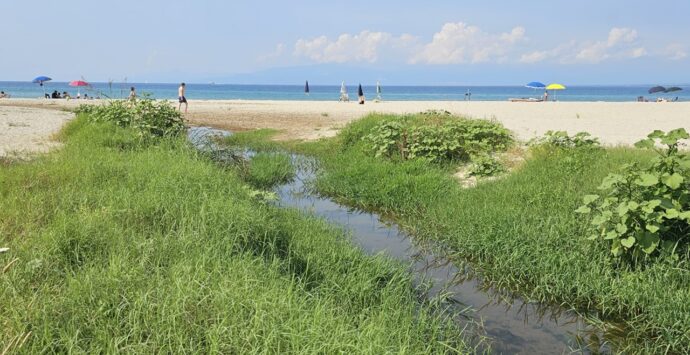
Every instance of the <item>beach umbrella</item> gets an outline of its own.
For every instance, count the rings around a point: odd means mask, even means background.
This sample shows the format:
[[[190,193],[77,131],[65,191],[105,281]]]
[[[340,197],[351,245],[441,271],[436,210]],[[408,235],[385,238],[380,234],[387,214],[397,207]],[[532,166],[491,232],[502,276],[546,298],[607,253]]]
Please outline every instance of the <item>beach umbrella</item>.
[[[381,100],[382,89],[379,81],[377,81],[376,86],[377,100]]]
[[[87,82],[82,80],[74,80],[69,83],[69,86],[76,87],[78,88],[78,94],[80,97],[80,93],[79,88],[82,87],[87,87],[91,85]]]
[[[549,90],[565,90],[566,88],[565,86],[561,84],[553,83],[554,84],[550,84],[544,89]]]
[[[341,85],[340,93],[343,94],[347,94],[347,91],[344,80]]]
[[[546,86],[545,90],[555,90],[553,91],[561,90],[565,90],[566,88],[564,85],[556,83],[553,83]],[[554,101],[555,99],[555,93],[554,95]]]
[[[652,94],[662,92],[666,92],[666,88],[662,86],[657,86],[650,88],[648,91],[649,94]]]
[[[52,80],[52,78],[45,76],[39,76],[35,78],[34,78],[32,82],[33,83],[37,83],[42,87],[43,87],[44,96],[46,95],[45,89],[43,86],[44,83]]]
[[[527,88],[538,89],[542,89],[546,88],[546,85],[540,82],[538,82],[534,81],[536,82],[531,82],[525,85]]]
[[[306,81],[304,91],[306,95],[309,95],[310,91],[309,85],[308,81]]]
[[[682,88],[678,87],[672,87],[668,88],[664,91],[667,93],[675,92],[683,90]]]
[[[359,84],[358,89],[358,96],[364,96],[363,90],[361,84]]]

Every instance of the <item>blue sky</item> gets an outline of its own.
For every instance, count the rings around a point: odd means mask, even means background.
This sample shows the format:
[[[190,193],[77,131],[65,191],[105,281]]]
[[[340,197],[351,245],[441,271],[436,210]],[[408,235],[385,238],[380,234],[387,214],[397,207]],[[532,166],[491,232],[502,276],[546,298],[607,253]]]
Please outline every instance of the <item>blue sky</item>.
[[[293,83],[308,79],[315,83],[330,84],[345,80],[367,83],[383,80],[390,84],[467,84],[480,85],[517,84],[534,80],[564,82],[570,84],[620,84],[689,83],[690,68],[690,0],[671,0],[656,2],[631,0],[527,1],[358,1],[185,1],[169,0],[131,1],[42,1],[7,1],[0,12],[3,34],[0,44],[0,80],[26,80],[40,74],[50,75],[57,80],[85,79],[93,81],[119,80],[161,82]]]

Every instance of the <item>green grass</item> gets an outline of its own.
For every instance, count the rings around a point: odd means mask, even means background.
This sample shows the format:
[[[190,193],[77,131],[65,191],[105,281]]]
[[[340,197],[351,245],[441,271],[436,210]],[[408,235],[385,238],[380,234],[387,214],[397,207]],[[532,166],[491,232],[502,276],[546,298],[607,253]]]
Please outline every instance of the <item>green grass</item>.
[[[280,131],[272,129],[258,129],[258,130],[234,132],[233,134],[224,138],[224,142],[229,145],[244,147],[249,147],[257,151],[266,150],[272,151],[276,150],[276,143],[271,139]]]
[[[292,163],[290,156],[284,153],[272,152],[260,152],[253,156],[249,161],[245,168],[241,170],[241,175],[245,181],[257,188],[264,189],[268,189],[278,184],[290,181],[295,175],[295,168]]]
[[[607,329],[611,333],[617,333],[618,351],[690,353],[690,269],[686,261],[675,263],[658,263],[644,270],[628,271],[617,269],[611,261],[606,246],[586,240],[589,220],[573,211],[581,205],[583,195],[596,191],[603,178],[626,162],[647,161],[651,155],[641,150],[618,148],[598,151],[545,149],[537,150],[520,169],[505,178],[470,189],[462,189],[444,167],[419,161],[394,162],[373,158],[363,147],[360,139],[381,118],[374,115],[349,125],[334,139],[288,146],[302,153],[317,156],[323,169],[316,185],[319,192],[348,201],[352,205],[393,215],[408,230],[418,237],[437,242],[458,264],[468,261],[491,285],[527,299],[577,310],[595,321],[606,320],[623,325],[623,330]]]
[[[320,220],[255,201],[235,172],[220,168],[195,152],[183,139],[162,139],[155,144],[138,140],[134,131],[109,124],[90,124],[82,117],[68,124],[61,135],[65,148],[27,163],[8,163],[0,166],[0,245],[11,250],[0,255],[0,350],[15,353],[212,353],[415,353],[469,351],[460,330],[421,299],[404,267],[381,257],[369,257],[353,246],[344,233]]]

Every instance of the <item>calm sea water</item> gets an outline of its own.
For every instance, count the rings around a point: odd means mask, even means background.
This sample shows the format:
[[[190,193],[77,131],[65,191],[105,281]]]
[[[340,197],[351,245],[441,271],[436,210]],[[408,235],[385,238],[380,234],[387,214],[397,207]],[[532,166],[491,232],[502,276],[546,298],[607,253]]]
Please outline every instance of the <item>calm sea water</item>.
[[[234,99],[257,100],[309,100],[328,101],[339,100],[340,85],[325,86],[321,85],[310,86],[310,95],[305,95],[303,85],[238,85],[216,84],[187,84],[187,99]],[[542,92],[520,86],[384,86],[382,88],[382,99],[390,101],[443,101],[464,100],[466,91],[470,90],[472,101],[503,101],[512,98],[541,96]],[[684,87],[683,91],[666,94],[647,95],[649,85],[637,86],[569,86],[567,90],[554,92],[556,99],[560,101],[605,101],[614,102],[635,101],[638,96],[644,96],[650,99],[661,97],[673,98],[677,97],[682,101],[690,101],[690,87]],[[91,88],[80,88],[81,95],[85,93],[93,97],[99,96],[103,97],[120,98],[127,97],[130,86],[135,86],[138,93],[149,93],[155,98],[176,99],[178,84],[118,83],[93,83]],[[26,82],[0,82],[0,90],[5,92],[16,98],[37,98],[43,96],[43,89],[39,85]],[[55,90],[60,92],[67,91],[74,97],[78,90],[63,82],[47,82],[44,87],[49,93]],[[376,97],[375,86],[363,86],[368,101]],[[357,96],[357,85],[351,85],[347,87],[351,99]]]

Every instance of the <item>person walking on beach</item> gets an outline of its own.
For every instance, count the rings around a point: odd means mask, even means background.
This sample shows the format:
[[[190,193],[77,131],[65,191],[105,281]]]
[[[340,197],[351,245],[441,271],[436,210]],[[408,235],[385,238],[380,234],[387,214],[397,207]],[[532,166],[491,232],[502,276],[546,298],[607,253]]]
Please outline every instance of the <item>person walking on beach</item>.
[[[135,89],[136,88],[132,86],[130,90],[130,92],[128,98],[129,101],[136,101],[136,97],[137,97]]]
[[[182,83],[181,83],[178,89],[178,102],[179,102],[178,106],[178,110],[182,111],[181,110],[181,106],[184,102],[185,106],[185,113],[187,113],[188,105],[187,100],[185,96],[185,90],[186,86],[184,82]]]

